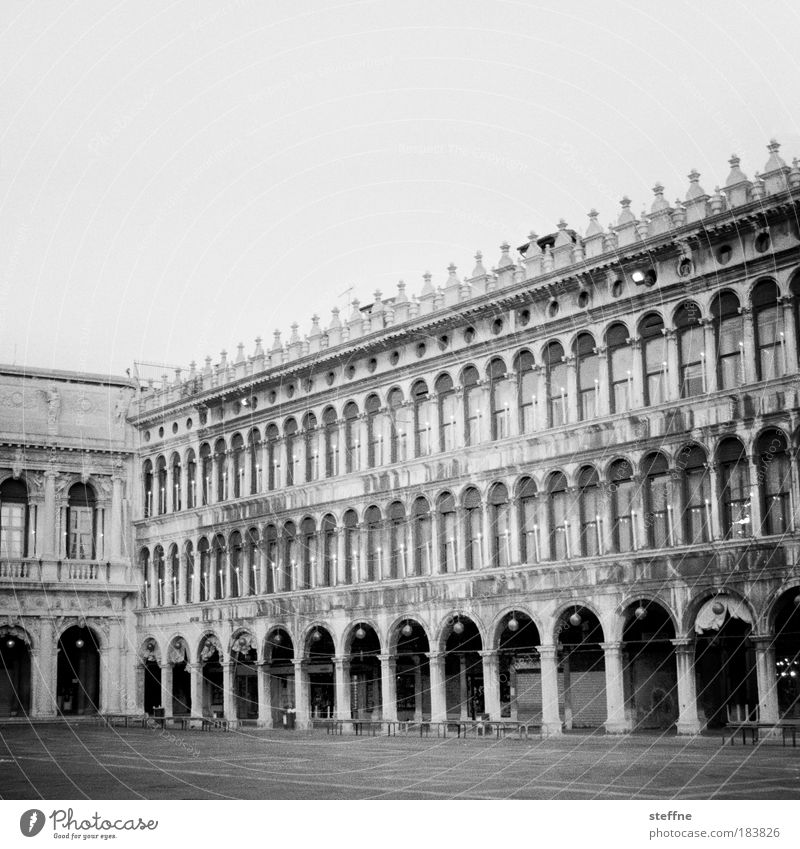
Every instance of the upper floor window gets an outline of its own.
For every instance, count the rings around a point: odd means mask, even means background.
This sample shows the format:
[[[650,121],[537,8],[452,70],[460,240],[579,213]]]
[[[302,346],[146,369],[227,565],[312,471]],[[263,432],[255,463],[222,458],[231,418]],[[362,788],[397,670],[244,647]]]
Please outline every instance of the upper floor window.
[[[76,483],[69,489],[67,515],[68,537],[67,557],[74,559],[93,559],[98,556],[97,549],[97,535],[102,532],[102,528],[97,529],[95,512],[96,500],[94,489],[88,484]]]
[[[567,367],[564,361],[564,351],[562,346],[559,342],[553,341],[546,346],[544,353],[544,361],[546,380],[548,427],[557,427],[567,423]]]
[[[688,302],[681,305],[675,313],[675,323],[678,342],[678,353],[680,377],[680,389],[681,397],[689,397],[706,392],[705,353],[704,330],[700,320],[699,307],[693,302]]]
[[[413,502],[413,524],[412,528],[413,562],[413,574],[417,576],[433,573],[433,549],[431,516],[427,499],[419,497]]]
[[[580,534],[581,556],[594,556],[603,552],[603,548],[601,538],[603,531],[600,514],[600,491],[598,473],[593,467],[584,467],[580,472],[578,478],[579,501]]]
[[[496,484],[490,489],[488,501],[491,535],[490,546],[491,565],[503,567],[510,565],[512,561],[511,550],[510,507],[507,489],[503,484]]]
[[[744,448],[740,440],[733,436],[722,440],[718,448],[717,455],[720,471],[720,480],[722,491],[722,518],[723,532],[726,539],[752,536],[751,503],[749,465]]]
[[[387,401],[390,420],[390,462],[395,463],[408,459],[408,448],[411,426],[411,418],[409,408],[405,405],[402,391],[397,387],[390,391]]]
[[[541,558],[539,534],[538,506],[536,486],[532,478],[524,478],[520,484],[518,493],[519,503],[520,538],[520,550],[522,562],[527,563],[539,562]]]
[[[243,589],[243,582],[246,581],[246,576],[243,566],[243,559],[242,555],[243,549],[241,535],[239,531],[235,531],[230,535],[228,546],[230,561],[231,576],[230,579],[232,584],[229,595],[238,597],[246,594]]]
[[[245,494],[244,489],[245,466],[244,443],[243,437],[238,433],[233,436],[231,443],[231,459],[233,483],[233,498],[240,498]]]
[[[599,415],[599,395],[600,391],[599,376],[599,360],[596,350],[594,338],[588,333],[580,333],[575,342],[575,350],[577,374],[577,381],[579,400],[578,407],[580,419],[585,420],[593,418]]]
[[[626,412],[632,409],[633,391],[633,368],[632,351],[628,341],[628,330],[623,324],[615,323],[609,329],[606,335],[606,341],[608,352],[609,382],[609,400],[612,413]]]
[[[312,412],[308,412],[303,419],[303,428],[305,435],[305,481],[312,481],[318,480],[320,476],[320,463],[317,424],[316,416]]]
[[[180,456],[176,451],[172,455],[170,464],[171,468],[172,488],[172,511],[180,511],[182,508],[182,495],[181,472],[181,463]]]
[[[473,570],[484,567],[485,555],[483,548],[482,519],[482,513],[480,495],[477,489],[471,487],[465,491],[463,498],[464,534],[466,549],[466,570]]]
[[[357,405],[352,401],[347,403],[344,409],[345,429],[345,448],[346,472],[349,473],[360,470],[360,445],[358,428],[359,416]]]
[[[757,441],[756,450],[761,486],[762,520],[762,533],[769,535],[787,533],[791,527],[791,469],[786,439],[780,431],[771,430],[763,432]]]
[[[462,382],[464,393],[464,436],[466,445],[478,445],[481,440],[481,416],[480,389],[479,384],[480,380],[478,370],[473,366],[467,366],[462,372]]]
[[[530,433],[536,428],[534,410],[536,402],[537,376],[534,367],[534,357],[529,351],[525,350],[519,353],[515,361],[515,368],[517,375],[517,383],[519,418],[519,427],[520,433]]]
[[[659,405],[667,400],[667,358],[666,339],[664,333],[664,326],[662,318],[656,314],[650,314],[643,319],[640,325],[640,333],[642,344],[642,352],[644,376],[644,405]]]
[[[548,503],[550,534],[549,546],[550,558],[556,560],[562,560],[570,557],[569,528],[569,510],[566,478],[563,473],[558,472],[551,475],[548,482]]]
[[[285,481],[287,486],[292,486],[296,483],[297,465],[297,448],[296,443],[297,439],[298,427],[296,420],[293,418],[288,418],[284,425],[284,439],[286,463]]]
[[[28,536],[28,493],[25,481],[8,478],[0,486],[0,556],[4,559],[16,559],[25,557],[27,553],[26,541]]]
[[[201,471],[202,481],[201,479],[202,491],[202,505],[208,505],[211,501],[212,475],[213,471],[213,459],[210,445],[207,443],[203,443],[200,448]]]
[[[329,514],[323,517],[321,528],[322,534],[322,582],[324,586],[333,586],[337,581],[337,527],[335,518]]]
[[[193,508],[197,506],[197,464],[194,449],[189,449],[186,454],[187,476],[187,488],[186,499],[188,508]]]
[[[358,521],[356,513],[352,510],[348,510],[345,514],[343,520],[345,539],[344,583],[351,584],[356,580],[360,567],[359,561],[360,555]]]
[[[158,514],[162,515],[167,512],[168,484],[168,479],[166,459],[162,456],[158,456],[156,463],[157,485],[158,507]]]
[[[684,448],[678,456],[677,465],[682,474],[684,512],[682,518],[684,539],[687,544],[707,543],[711,538],[711,485],[705,452],[698,446],[692,445]]]
[[[383,436],[380,413],[380,401],[377,395],[373,394],[366,399],[365,408],[367,431],[368,467],[372,468],[383,465],[384,461],[383,452]]]
[[[667,461],[663,454],[655,453],[644,460],[643,465],[644,474],[645,518],[645,525],[647,529],[648,545],[653,548],[662,548],[672,545],[672,519],[669,486],[669,473]]]
[[[408,556],[406,534],[406,517],[403,502],[395,501],[388,507],[388,523],[389,539],[388,562],[389,566],[388,575],[381,570],[380,577],[401,578],[406,576],[408,568]]]
[[[261,589],[259,585],[260,578],[259,563],[259,533],[258,529],[253,527],[248,530],[246,536],[246,561],[243,572],[244,578],[242,586],[242,595],[254,595],[259,593]]]
[[[198,550],[200,573],[200,601],[208,601],[211,597],[211,589],[212,583],[211,568],[210,547],[207,539],[203,536],[198,543]]]
[[[434,452],[433,440],[434,436],[431,427],[432,409],[433,405],[428,392],[427,384],[423,381],[418,381],[412,386],[411,393],[413,408],[414,450],[416,456],[427,456]]]
[[[260,435],[257,429],[252,429],[248,437],[248,443],[250,470],[250,494],[256,494],[263,491],[263,476],[261,462],[261,446]]]
[[[457,402],[452,379],[448,374],[442,374],[436,379],[435,390],[438,401],[439,425],[439,439],[441,451],[451,451],[457,447],[456,423],[457,419]]]
[[[228,490],[228,475],[226,445],[224,439],[220,439],[215,443],[214,450],[214,458],[216,466],[216,501],[224,501],[229,497]]]
[[[491,431],[491,438],[494,440],[506,438],[510,435],[511,425],[512,405],[514,401],[514,385],[507,377],[505,364],[502,359],[496,358],[489,363],[488,370],[488,377],[490,385]]]
[[[153,493],[154,483],[153,466],[152,461],[148,459],[143,465],[143,483],[144,505],[144,517],[147,518],[153,515]]]
[[[281,461],[279,447],[280,434],[277,426],[273,423],[268,425],[266,430],[265,437],[267,443],[268,483],[268,490],[273,491],[281,486]]]
[[[331,477],[339,474],[339,430],[336,410],[332,407],[326,407],[323,413],[324,444],[325,466],[325,477]]]
[[[781,310],[779,302],[779,290],[772,281],[762,281],[753,289],[752,300],[757,358],[758,374],[759,380],[766,380],[783,375],[786,371],[786,362],[785,339],[782,327]]]
[[[442,573],[456,572],[458,537],[457,518],[455,500],[451,493],[443,493],[439,498],[437,504],[437,510],[439,514],[439,566]]]
[[[716,339],[717,369],[718,385],[720,389],[732,389],[744,383],[744,376],[742,359],[743,353],[743,325],[739,301],[735,294],[724,291],[713,300],[711,308]]]
[[[630,552],[638,547],[636,538],[635,521],[635,486],[632,477],[632,471],[629,461],[622,459],[614,462],[611,467],[609,475],[611,485],[609,489],[611,501],[610,505],[613,525],[612,530],[612,540],[616,551],[621,553]]]
[[[316,582],[317,551],[316,528],[316,524],[313,518],[307,516],[302,522],[300,527],[301,535],[301,540],[302,584],[299,588],[310,588],[315,586]]]
[[[364,519],[366,528],[366,575],[363,571],[359,575],[359,580],[374,581],[377,575],[383,571],[385,554],[382,544],[382,530],[383,526],[380,508],[372,506],[366,510]]]

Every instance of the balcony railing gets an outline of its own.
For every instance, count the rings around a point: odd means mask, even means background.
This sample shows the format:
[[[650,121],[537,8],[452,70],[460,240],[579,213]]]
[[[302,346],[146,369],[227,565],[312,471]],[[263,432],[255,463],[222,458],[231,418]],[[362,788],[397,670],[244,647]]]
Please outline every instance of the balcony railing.
[[[0,562],[0,582],[20,582],[25,583],[44,582],[70,584],[124,584],[130,581],[130,566],[119,562],[113,563],[109,561],[61,559],[19,558],[2,558]]]

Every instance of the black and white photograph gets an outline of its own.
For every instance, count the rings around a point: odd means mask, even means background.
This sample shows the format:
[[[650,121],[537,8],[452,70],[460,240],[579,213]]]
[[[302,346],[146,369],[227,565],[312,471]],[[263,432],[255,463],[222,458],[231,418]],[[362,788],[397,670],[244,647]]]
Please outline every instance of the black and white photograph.
[[[4,2],[0,6],[0,846],[55,839],[220,847],[235,840],[415,848],[445,841],[587,845],[797,845],[800,783],[800,8],[787,0],[667,2],[209,0]]]

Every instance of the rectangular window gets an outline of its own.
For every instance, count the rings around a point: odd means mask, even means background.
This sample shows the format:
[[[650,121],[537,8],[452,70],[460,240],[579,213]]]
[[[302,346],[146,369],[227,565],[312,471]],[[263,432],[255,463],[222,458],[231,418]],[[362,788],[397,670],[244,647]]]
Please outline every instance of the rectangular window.
[[[455,394],[451,393],[443,397],[441,402],[440,411],[441,418],[440,425],[442,437],[442,449],[445,451],[455,450],[457,446],[456,425],[457,402]]]
[[[94,555],[93,550],[93,510],[89,507],[70,507],[69,512],[70,519],[69,538],[69,558],[74,559],[92,559]]]
[[[731,465],[722,466],[723,488],[723,499],[726,511],[727,538],[748,537],[752,535],[751,506],[750,497],[749,474],[746,464],[742,461]]]
[[[681,397],[689,397],[705,393],[705,377],[703,369],[704,363],[701,355],[704,351],[704,330],[698,325],[683,329],[680,333],[681,390]]]
[[[567,523],[568,515],[567,492],[559,491],[551,494],[551,559],[561,560],[567,559],[568,545],[567,539],[568,527]]]
[[[613,496],[614,518],[613,536],[618,552],[628,552],[634,549],[633,511],[634,495],[634,483],[628,480],[616,483]]]
[[[647,484],[648,512],[644,518],[648,529],[648,541],[651,547],[662,548],[670,545],[668,506],[668,478],[664,474],[648,478]]]
[[[780,331],[777,307],[771,307],[758,311],[757,316],[757,327],[760,362],[760,379],[766,380],[781,376],[784,372],[784,362],[783,337]]]
[[[720,389],[734,388],[744,381],[742,366],[742,356],[743,336],[741,315],[722,319],[719,326],[718,337],[718,354]]]
[[[610,365],[612,377],[612,395],[614,406],[613,412],[626,412],[632,408],[632,360],[631,349],[627,346],[622,346],[613,349],[610,354]]]
[[[457,539],[456,514],[455,512],[440,513],[440,568],[443,573],[450,573],[456,571]]]
[[[685,502],[684,528],[687,544],[694,544],[710,540],[710,530],[709,526],[710,516],[710,484],[707,473],[702,468],[686,470],[684,482]]]
[[[0,512],[0,553],[3,559],[19,559],[24,557],[25,521],[25,513],[26,509],[25,504],[3,503]]]

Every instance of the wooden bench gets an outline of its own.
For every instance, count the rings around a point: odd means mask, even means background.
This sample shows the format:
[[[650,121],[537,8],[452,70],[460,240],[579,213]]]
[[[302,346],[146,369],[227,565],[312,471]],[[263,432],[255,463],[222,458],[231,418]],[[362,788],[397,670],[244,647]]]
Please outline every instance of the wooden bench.
[[[145,728],[151,717],[147,715],[111,714],[103,714],[98,718],[108,727],[118,726],[131,727],[138,727]]]
[[[746,744],[749,735],[751,745],[755,746],[759,741],[762,732],[781,729],[782,747],[786,747],[787,739],[792,739],[792,748],[796,747],[797,732],[800,727],[800,720],[783,720],[775,723],[752,721],[744,721],[737,723],[731,727],[729,735],[723,735],[722,746],[727,742],[734,746],[737,735],[741,734],[743,747]]]
[[[230,730],[230,725],[229,720],[222,718],[212,718],[204,717],[199,721],[201,722],[200,729],[202,731],[224,731],[226,732]]]

